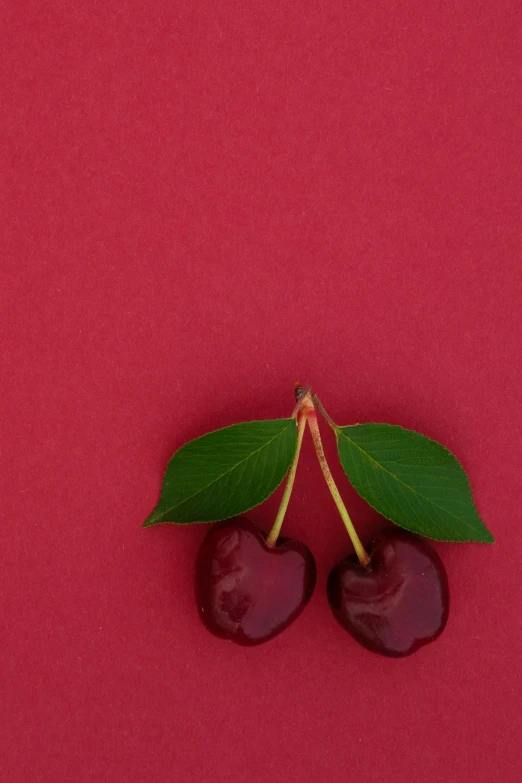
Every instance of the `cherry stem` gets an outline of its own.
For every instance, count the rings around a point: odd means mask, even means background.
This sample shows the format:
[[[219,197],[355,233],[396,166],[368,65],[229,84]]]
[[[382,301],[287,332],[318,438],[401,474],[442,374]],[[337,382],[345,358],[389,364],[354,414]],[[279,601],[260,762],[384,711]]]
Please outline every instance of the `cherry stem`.
[[[306,411],[301,411],[298,419],[297,442],[297,447],[294,459],[288,473],[286,485],[279,509],[272,528],[266,540],[266,545],[271,548],[275,547],[282,526],[292,491],[293,487],[298,463],[308,414]]]
[[[311,395],[313,402],[334,432],[337,432],[337,425],[333,421],[327,412],[319,399],[315,393]]]
[[[370,562],[370,558],[363,546],[359,538],[333,478],[325,455],[318,424],[317,415],[315,411],[314,404],[311,399],[308,403],[308,415],[307,419],[311,432],[318,460],[327,484],[349,536],[361,566],[366,567]],[[318,406],[322,414],[326,414],[319,402]],[[331,425],[334,426],[329,417],[325,416]],[[314,395],[313,401],[317,403],[317,399]]]

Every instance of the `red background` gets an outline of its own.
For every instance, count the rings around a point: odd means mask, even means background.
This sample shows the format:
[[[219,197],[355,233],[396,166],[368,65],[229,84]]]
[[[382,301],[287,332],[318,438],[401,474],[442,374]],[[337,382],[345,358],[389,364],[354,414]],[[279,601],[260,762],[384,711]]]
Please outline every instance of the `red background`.
[[[521,93],[520,16],[517,2],[225,2],[16,2],[2,5],[1,266],[1,544],[0,747],[3,779],[9,783],[315,781],[518,781],[520,777],[520,584],[521,346]],[[263,647],[243,649],[213,638],[200,624],[192,594],[193,563],[205,526],[139,528],[158,498],[163,469],[174,450],[190,438],[234,421],[291,414],[294,382],[312,383],[337,422],[386,421],[416,428],[452,447],[470,474],[479,510],[498,541],[489,545],[436,545],[447,565],[452,591],[451,621],[439,641],[405,660],[385,660],[362,649],[332,620],[325,598],[325,581],[331,564],[351,549],[307,441],[284,529],[310,544],[318,563],[318,587],[307,610],[287,632]],[[364,540],[384,524],[353,492],[337,469],[341,490]],[[267,528],[278,504],[276,496],[251,515]]]

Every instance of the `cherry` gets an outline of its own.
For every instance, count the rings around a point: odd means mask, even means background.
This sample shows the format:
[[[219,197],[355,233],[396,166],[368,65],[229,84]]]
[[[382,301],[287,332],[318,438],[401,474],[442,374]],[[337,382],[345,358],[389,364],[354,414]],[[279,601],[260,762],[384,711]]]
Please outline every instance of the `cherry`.
[[[448,619],[449,603],[448,581],[444,564],[434,549],[423,539],[401,529],[388,529],[373,542],[368,565],[362,566],[355,555],[347,558],[336,565],[330,573],[327,586],[328,598],[332,612],[340,624],[361,644],[368,649],[386,656],[399,657],[410,655],[424,645],[436,639],[442,632]]]
[[[361,543],[332,475],[325,456],[315,410],[316,404],[333,429],[337,429],[317,398],[307,390],[298,389],[296,393],[305,411],[319,462],[328,487],[354,547],[355,554],[338,563],[330,573],[327,585],[328,600],[333,614],[342,626],[359,642],[368,649],[386,656],[397,657],[409,655],[441,634],[447,622],[449,607],[449,592],[447,576],[443,563],[433,548],[423,539],[403,530],[396,528],[385,531],[375,540],[369,555]]]
[[[271,639],[291,624],[298,616],[308,602],[314,590],[316,579],[315,561],[309,549],[297,540],[279,538],[277,545],[271,545],[262,531],[248,519],[242,517],[216,524],[209,532],[200,547],[196,564],[196,600],[201,619],[208,630],[214,634],[242,645],[256,645]]]

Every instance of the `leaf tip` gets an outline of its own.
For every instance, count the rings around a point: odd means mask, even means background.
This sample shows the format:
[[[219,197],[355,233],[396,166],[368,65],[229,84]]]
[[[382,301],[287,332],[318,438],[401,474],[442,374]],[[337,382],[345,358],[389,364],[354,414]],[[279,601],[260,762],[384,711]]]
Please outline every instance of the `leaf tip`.
[[[146,528],[154,525],[159,523],[161,521],[156,512],[156,508],[146,519],[142,524],[142,528]]]

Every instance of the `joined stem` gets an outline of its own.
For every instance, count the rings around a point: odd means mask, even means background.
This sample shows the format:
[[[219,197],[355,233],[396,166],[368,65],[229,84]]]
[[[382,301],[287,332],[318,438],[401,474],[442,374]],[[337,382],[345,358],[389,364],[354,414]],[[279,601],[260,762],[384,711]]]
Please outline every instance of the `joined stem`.
[[[345,505],[341,497],[332,475],[325,455],[318,424],[317,415],[311,402],[312,411],[309,405],[307,419],[311,432],[318,460],[328,487],[345,526],[359,561],[363,567],[367,566],[370,562],[370,558],[363,546],[354,527]],[[323,414],[326,414],[314,394],[313,399],[317,404]],[[330,419],[326,416],[331,426],[334,426]]]
[[[304,433],[306,426],[307,416],[307,412],[303,410],[298,415],[297,447],[293,462],[288,473],[287,481],[281,503],[271,530],[266,540],[266,545],[271,548],[276,544],[283,522],[289,502],[293,487]]]

